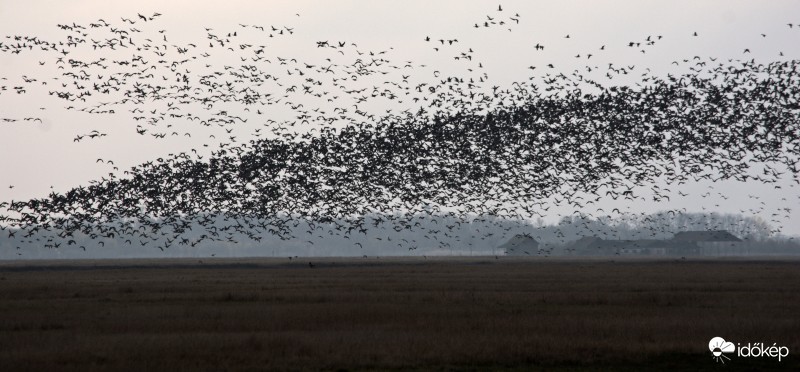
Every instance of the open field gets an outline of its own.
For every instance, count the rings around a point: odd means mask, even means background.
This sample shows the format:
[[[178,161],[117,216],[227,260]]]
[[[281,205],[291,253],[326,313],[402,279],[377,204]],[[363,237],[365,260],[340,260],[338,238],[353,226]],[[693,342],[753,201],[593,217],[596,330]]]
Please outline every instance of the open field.
[[[800,346],[800,262],[789,260],[621,260],[595,259],[575,260],[484,258],[255,259],[147,260],[28,262],[0,262],[0,371],[187,370],[453,370],[696,370],[723,371],[747,369],[798,370]],[[792,353],[785,359],[732,357],[724,366],[712,360],[707,344],[714,335],[735,342],[762,342],[788,346]]]

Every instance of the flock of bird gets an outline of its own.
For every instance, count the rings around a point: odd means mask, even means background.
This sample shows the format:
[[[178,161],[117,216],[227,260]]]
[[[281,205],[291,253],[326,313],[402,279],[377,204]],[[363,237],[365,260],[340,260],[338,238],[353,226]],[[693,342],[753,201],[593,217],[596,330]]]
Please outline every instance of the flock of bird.
[[[48,57],[37,66],[55,73],[52,77],[22,76],[20,83],[1,87],[0,94],[28,94],[36,89],[66,103],[69,111],[130,117],[136,123],[135,134],[155,138],[198,136],[197,132],[176,130],[178,122],[218,129],[203,147],[155,159],[62,193],[53,192],[47,197],[0,203],[0,226],[21,240],[48,235],[47,243],[82,233],[98,240],[124,237],[165,250],[176,244],[195,245],[203,241],[230,241],[241,235],[257,240],[266,233],[293,239],[292,227],[301,224],[332,224],[337,235],[366,234],[367,229],[388,225],[396,231],[414,230],[419,218],[491,216],[523,220],[547,215],[546,200],[556,200],[586,214],[601,197],[635,201],[639,187],[651,190],[655,201],[667,200],[671,189],[658,184],[677,185],[696,180],[734,180],[774,184],[785,178],[798,179],[800,163],[800,61],[700,58],[676,60],[689,72],[661,76],[636,66],[588,65],[568,73],[550,64],[529,67],[543,74],[503,87],[492,85],[478,54],[455,37],[423,36],[418,40],[466,65],[462,76],[396,57],[394,48],[367,50],[348,40],[321,40],[310,46],[322,57],[306,61],[275,54],[268,42],[294,36],[292,25],[240,25],[224,31],[206,27],[203,41],[175,43],[157,26],[160,13],[111,21],[101,19],[87,24],[58,24],[65,38],[51,41],[34,36],[9,35],[0,44],[0,54],[42,53]],[[473,28],[505,27],[510,31],[525,18],[500,6]],[[650,36],[619,47],[652,48],[663,36]],[[99,140],[108,134],[97,130],[76,136],[71,141]],[[34,115],[26,118],[0,118],[0,124],[42,120]],[[614,78],[636,76],[635,85],[615,85]],[[249,136],[237,135],[233,129],[252,128],[253,121],[260,122]],[[604,45],[596,51],[576,55],[587,61],[608,48]],[[366,107],[383,105],[391,108],[378,114]],[[274,119],[280,109],[289,112],[287,121]],[[541,43],[531,43],[533,50],[545,50]]]

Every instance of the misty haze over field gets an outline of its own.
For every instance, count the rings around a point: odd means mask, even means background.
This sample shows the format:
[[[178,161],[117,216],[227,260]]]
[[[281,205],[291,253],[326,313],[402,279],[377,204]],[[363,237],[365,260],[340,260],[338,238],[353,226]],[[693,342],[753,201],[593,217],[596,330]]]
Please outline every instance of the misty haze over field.
[[[669,240],[678,232],[709,229],[730,231],[736,236],[741,236],[743,241],[724,245],[724,250],[710,250],[703,255],[760,256],[800,254],[800,245],[791,237],[775,236],[768,224],[761,220],[732,215],[684,215],[680,218],[671,218],[667,212],[627,220],[595,219],[565,216],[556,225],[547,225],[540,219],[531,223],[488,217],[473,217],[467,222],[455,217],[434,217],[419,215],[414,218],[415,229],[392,229],[392,216],[369,216],[371,229],[345,236],[335,233],[343,225],[339,223],[299,223],[291,228],[285,237],[269,236],[253,239],[241,233],[222,240],[193,244],[198,234],[188,235],[172,249],[163,251],[128,238],[104,239],[102,245],[86,234],[47,242],[42,239],[26,244],[0,236],[0,245],[16,245],[17,250],[4,250],[2,257],[7,259],[56,258],[87,258],[192,257],[300,257],[342,256],[372,258],[383,256],[494,256],[512,255],[544,258],[548,257],[585,255],[594,256],[615,255],[605,251],[591,250],[576,252],[574,246],[581,237],[597,237],[612,241],[634,241],[638,239]],[[520,248],[517,253],[502,246],[514,236],[528,236],[542,244],[534,249]]]

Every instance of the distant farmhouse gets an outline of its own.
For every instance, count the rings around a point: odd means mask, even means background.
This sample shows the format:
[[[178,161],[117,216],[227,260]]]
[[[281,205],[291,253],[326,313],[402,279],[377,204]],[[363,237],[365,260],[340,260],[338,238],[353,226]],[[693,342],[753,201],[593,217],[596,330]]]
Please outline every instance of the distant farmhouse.
[[[606,240],[596,237],[584,237],[574,243],[569,249],[579,255],[614,255],[618,254],[635,255],[694,255],[699,254],[698,247],[694,244],[669,240]]]
[[[673,238],[664,240],[651,239],[629,240],[607,240],[597,237],[583,237],[566,247],[567,252],[577,255],[595,255],[599,256],[612,255],[672,256],[690,256],[722,254],[742,240],[725,230],[710,230],[708,231],[688,231],[676,233]],[[539,253],[540,243],[529,235],[518,234],[505,243],[498,247],[506,256],[518,256],[535,255]]]
[[[723,230],[710,230],[708,231],[690,231],[680,232],[674,235],[672,239],[674,241],[708,242],[741,242],[741,240],[727,231]]]
[[[671,240],[683,242],[691,242],[697,245],[700,249],[701,254],[710,255],[716,255],[728,253],[734,249],[730,249],[738,246],[735,244],[743,241],[725,230],[712,230],[708,231],[694,231],[678,232]]]
[[[584,237],[573,243],[568,250],[578,255],[646,255],[669,256],[692,256],[722,253],[726,247],[742,241],[727,231],[721,230],[711,231],[689,231],[676,233],[672,239],[662,240],[649,239],[635,240],[606,240],[596,237]]]
[[[538,253],[539,243],[532,236],[518,234],[513,237],[507,242],[497,247],[505,250],[505,255],[510,256],[518,256],[535,255]]]

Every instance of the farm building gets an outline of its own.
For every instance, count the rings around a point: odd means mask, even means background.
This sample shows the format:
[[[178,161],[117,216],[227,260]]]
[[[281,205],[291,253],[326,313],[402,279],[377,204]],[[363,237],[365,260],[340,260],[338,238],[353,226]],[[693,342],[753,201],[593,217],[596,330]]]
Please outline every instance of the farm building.
[[[605,240],[598,237],[583,237],[571,245],[568,249],[578,255],[655,255],[659,256],[672,255],[694,255],[699,254],[699,249],[697,245],[692,242],[679,242],[667,240],[654,240],[650,239],[634,240]]]
[[[738,249],[738,243],[743,241],[726,230],[710,230],[706,231],[688,231],[676,233],[671,241],[691,243],[695,244],[703,255],[717,255],[729,253]]]
[[[708,231],[685,231],[676,233],[671,240],[676,241],[710,242],[741,242],[742,240],[725,230],[710,230]]]
[[[539,247],[539,242],[529,235],[523,235],[517,234],[508,241],[497,248],[505,249],[505,255],[510,256],[537,255]]]
[[[742,241],[727,231],[721,230],[714,230],[710,231],[686,231],[675,234],[673,238],[666,240],[647,239],[635,240],[606,240],[596,237],[584,237],[573,243],[568,249],[578,255],[646,255],[669,256],[689,256],[721,254],[726,253],[726,249],[731,250],[730,246]]]
[[[692,242],[686,242],[666,240],[646,239],[636,240],[626,241],[629,243],[620,248],[620,254],[637,255],[675,256],[697,255],[701,253],[698,246]]]

